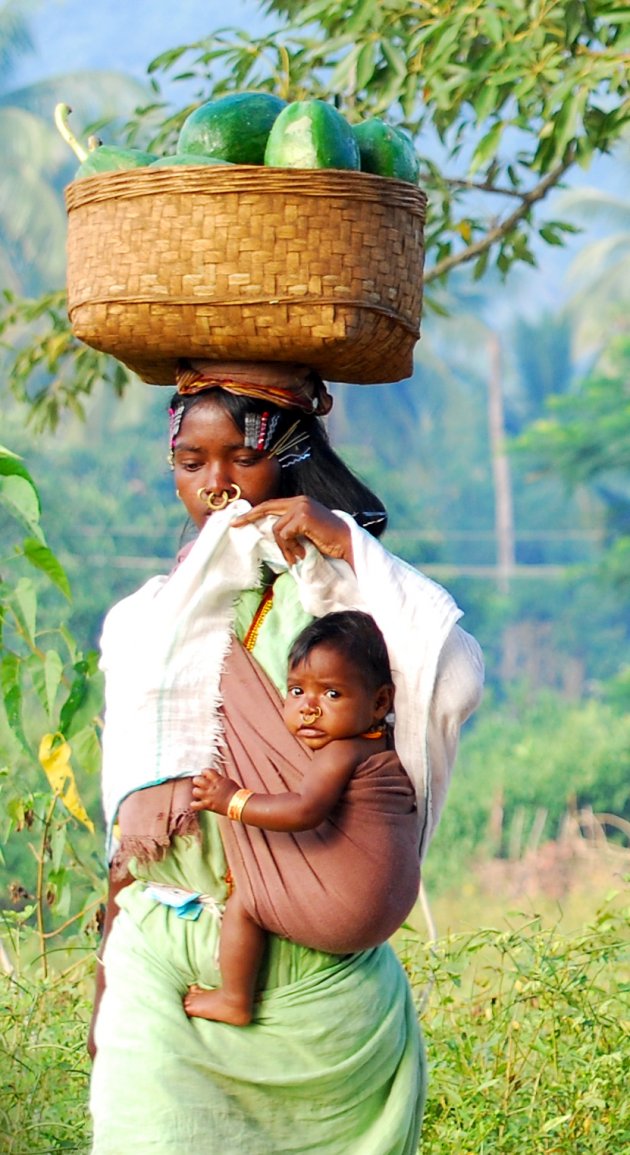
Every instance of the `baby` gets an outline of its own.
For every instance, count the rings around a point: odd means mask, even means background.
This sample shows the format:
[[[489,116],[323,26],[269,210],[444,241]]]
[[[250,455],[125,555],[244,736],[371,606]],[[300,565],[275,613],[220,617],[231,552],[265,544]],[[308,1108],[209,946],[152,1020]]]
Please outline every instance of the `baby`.
[[[283,711],[285,723],[290,732],[314,754],[297,791],[269,794],[251,792],[209,768],[193,779],[193,810],[212,810],[234,820],[271,831],[290,832],[313,830],[329,816],[341,798],[353,774],[373,755],[392,748],[386,717],[393,707],[394,690],[386,646],[378,627],[369,615],[356,611],[342,611],[315,620],[298,635],[289,652],[287,690]],[[265,931],[245,908],[237,889],[228,898],[222,920],[219,953],[222,987],[210,990],[192,986],[183,1001],[187,1015],[241,1025],[251,1022],[257,977],[265,945]]]

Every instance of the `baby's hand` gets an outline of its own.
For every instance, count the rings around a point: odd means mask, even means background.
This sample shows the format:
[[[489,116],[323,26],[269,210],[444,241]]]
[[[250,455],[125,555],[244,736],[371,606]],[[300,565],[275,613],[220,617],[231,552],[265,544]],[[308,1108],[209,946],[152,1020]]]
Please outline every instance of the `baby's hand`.
[[[199,775],[194,777],[192,783],[192,801],[191,806],[194,811],[206,810],[225,815],[230,800],[235,791],[239,788],[237,783],[219,774],[214,769],[206,768]]]

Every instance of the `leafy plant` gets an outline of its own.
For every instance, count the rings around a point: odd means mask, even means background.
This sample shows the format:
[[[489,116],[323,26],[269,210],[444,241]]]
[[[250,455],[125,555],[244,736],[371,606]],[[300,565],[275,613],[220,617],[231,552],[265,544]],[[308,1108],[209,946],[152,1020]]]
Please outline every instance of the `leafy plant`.
[[[522,827],[524,844],[535,824],[542,823],[538,836],[543,840],[557,838],[568,809],[590,808],[595,812],[630,818],[630,719],[625,711],[595,699],[572,702],[551,691],[537,694],[532,700],[517,686],[501,704],[487,703],[470,729],[464,730],[448,801],[427,858],[424,877],[432,894],[460,884],[473,863],[495,854],[510,854],[510,834],[516,821]],[[493,831],[491,819],[497,804],[501,811],[501,831]]]
[[[196,104],[227,92],[249,89],[272,91],[287,99],[320,98],[336,102],[350,121],[381,114],[412,135],[421,160],[421,182],[429,194],[424,283],[439,288],[456,267],[469,264],[477,278],[493,267],[503,276],[516,264],[535,264],[538,243],[560,246],[575,227],[565,218],[540,219],[539,207],[577,163],[586,166],[595,155],[608,152],[623,134],[630,112],[627,77],[628,25],[623,4],[615,0],[547,4],[541,8],[507,0],[492,8],[462,0],[429,7],[403,0],[352,0],[341,6],[328,0],[314,0],[306,5],[278,0],[261,6],[288,19],[284,27],[254,39],[242,30],[222,30],[195,44],[173,47],[147,65],[155,95],[127,124],[122,143],[170,151],[182,122]],[[103,359],[92,360],[83,386],[77,368],[78,346],[61,340],[47,370],[56,387],[64,376],[63,360],[74,362],[74,388],[61,390],[66,404],[92,383]],[[176,109],[161,96],[160,79],[186,82],[186,105]],[[35,302],[8,302],[12,330],[28,321]],[[19,394],[42,359],[25,357],[13,378]],[[52,427],[58,419],[58,407],[48,406],[38,389],[39,416]],[[59,314],[64,309],[61,292],[53,303]],[[123,371],[115,387],[123,386],[129,376]],[[191,103],[191,82],[198,87]]]
[[[592,925],[569,937],[534,922],[505,929],[484,928],[473,934],[458,935],[439,941],[428,955],[411,943],[405,961],[419,999],[425,994],[427,981],[434,985],[422,1020],[431,1065],[428,1103],[423,1132],[423,1152],[457,1151],[465,1155],[508,1155],[517,1150],[537,1155],[603,1155],[624,1149],[630,1141],[630,1114],[626,1090],[628,1075],[628,1035],[623,1008],[629,975],[628,914],[604,906]]]
[[[10,977],[0,976],[0,1010],[3,1026],[0,1048],[0,1147],[5,1155],[86,1155],[89,1150],[89,1124],[87,1106],[89,1064],[85,1044],[89,1011],[84,982],[55,976],[44,982],[24,975]]]
[[[67,599],[71,596],[64,569],[48,546],[40,522],[39,494],[27,469],[16,455],[0,446],[0,506],[6,542],[19,525],[29,533],[3,557],[3,576],[0,587],[0,787],[3,864],[14,872],[1,920],[16,957],[25,944],[30,955],[36,952],[45,976],[51,950],[68,949],[67,939],[58,937],[71,928],[85,930],[93,923],[98,904],[99,868],[92,860],[92,845],[81,832],[95,829],[80,796],[74,768],[91,774],[99,767],[98,731],[101,706],[101,678],[94,653],[83,654],[65,626],[40,625],[39,616],[51,587]],[[27,932],[35,927],[35,943]],[[49,606],[45,617],[53,616]]]

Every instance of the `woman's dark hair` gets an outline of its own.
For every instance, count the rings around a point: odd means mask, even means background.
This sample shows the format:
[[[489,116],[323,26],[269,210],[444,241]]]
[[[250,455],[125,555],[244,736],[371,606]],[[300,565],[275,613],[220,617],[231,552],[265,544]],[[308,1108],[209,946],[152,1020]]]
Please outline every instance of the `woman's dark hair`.
[[[303,663],[317,646],[324,644],[342,654],[354,665],[358,667],[371,688],[376,689],[383,685],[393,683],[387,648],[382,633],[371,616],[361,611],[340,611],[327,614],[314,620],[300,632],[291,645],[288,657],[288,668],[290,672],[298,663]]]
[[[379,537],[385,530],[387,523],[387,511],[380,499],[353,473],[332,448],[322,421],[318,418],[295,409],[280,408],[266,401],[233,394],[219,387],[213,387],[195,394],[183,396],[176,394],[171,401],[171,406],[184,406],[183,418],[192,407],[211,399],[221,406],[245,435],[245,414],[268,412],[278,416],[276,439],[280,437],[298,420],[301,428],[308,434],[311,452],[309,458],[292,465],[282,466],[279,495],[287,497],[303,495],[314,499],[329,509],[339,509],[352,515],[358,523],[375,537]]]

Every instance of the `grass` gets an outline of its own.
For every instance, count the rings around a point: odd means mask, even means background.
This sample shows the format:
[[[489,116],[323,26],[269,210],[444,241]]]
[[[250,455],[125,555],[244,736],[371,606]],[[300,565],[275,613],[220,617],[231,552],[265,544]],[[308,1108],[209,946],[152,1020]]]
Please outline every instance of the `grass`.
[[[433,985],[422,1018],[430,1062],[430,1091],[423,1135],[423,1154],[500,1155],[511,1152],[605,1155],[625,1149],[630,1142],[630,1117],[627,1092],[629,1070],[627,993],[630,979],[628,916],[615,906],[601,910],[590,927],[568,933],[544,927],[539,920],[457,934],[438,941],[428,959],[413,941],[404,957],[419,1002],[426,996],[428,980]]]
[[[506,914],[496,901],[497,922],[492,926],[490,904],[468,899],[465,919],[476,924],[475,930],[460,927],[426,948],[426,930],[409,928],[396,943],[417,999],[430,1062],[430,1088],[423,1134],[422,1155],[539,1155],[609,1155],[629,1146],[628,1063],[629,916],[620,893],[586,914],[579,929],[537,914]],[[0,1011],[4,1025],[0,1045],[0,1150],[5,1155],[88,1155],[89,1123],[87,1115],[88,1063],[84,1045],[91,980],[87,965],[68,976],[41,981],[29,974],[0,978]]]
[[[87,1103],[89,1063],[85,1047],[89,1005],[87,992],[91,990],[92,982],[87,980],[86,966],[82,980],[69,983],[67,979],[38,980],[30,976],[13,977],[3,976],[0,980],[0,1014],[3,1026],[0,1048],[0,1151],[5,1155],[59,1155],[63,1152],[86,1155],[89,1150]]]

